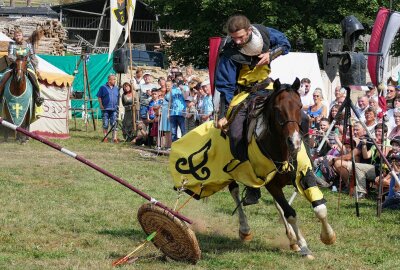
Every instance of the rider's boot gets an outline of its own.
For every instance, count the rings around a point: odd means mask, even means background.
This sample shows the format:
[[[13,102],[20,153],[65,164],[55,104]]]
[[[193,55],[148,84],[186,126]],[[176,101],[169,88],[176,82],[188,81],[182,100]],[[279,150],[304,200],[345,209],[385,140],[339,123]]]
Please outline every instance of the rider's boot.
[[[261,192],[259,188],[254,188],[246,186],[245,196],[243,200],[243,206],[251,205],[256,204],[258,203],[261,196]]]
[[[41,95],[39,94],[40,95],[36,97],[34,101],[35,101],[36,106],[38,106],[38,107],[42,105],[44,101],[44,98],[39,96]]]
[[[37,80],[30,71],[29,73],[28,71],[28,77],[32,84],[33,90],[33,98],[36,105],[38,107],[42,105],[44,101],[44,99],[40,94],[40,88],[39,84]]]

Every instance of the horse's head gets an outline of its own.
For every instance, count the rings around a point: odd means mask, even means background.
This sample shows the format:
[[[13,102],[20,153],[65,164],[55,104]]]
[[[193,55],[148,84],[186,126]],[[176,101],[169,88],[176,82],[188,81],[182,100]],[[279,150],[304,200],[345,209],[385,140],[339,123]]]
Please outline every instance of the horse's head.
[[[286,144],[289,155],[293,156],[300,150],[302,137],[300,132],[301,114],[302,105],[299,93],[297,91],[300,86],[300,81],[297,77],[292,85],[288,84],[281,84],[278,78],[274,83],[274,91],[267,102],[267,119],[270,132],[283,139],[282,140],[283,144]]]
[[[27,56],[23,56],[23,57],[18,56],[15,62],[15,64],[13,72],[14,78],[18,83],[24,80],[27,70]]]

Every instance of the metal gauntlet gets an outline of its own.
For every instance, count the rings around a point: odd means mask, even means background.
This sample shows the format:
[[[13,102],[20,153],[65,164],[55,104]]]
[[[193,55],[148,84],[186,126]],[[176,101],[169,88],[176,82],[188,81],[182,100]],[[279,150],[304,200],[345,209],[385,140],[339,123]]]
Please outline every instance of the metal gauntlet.
[[[270,51],[270,61],[274,60],[275,59],[282,54],[283,54],[284,50],[283,47],[277,47]]]

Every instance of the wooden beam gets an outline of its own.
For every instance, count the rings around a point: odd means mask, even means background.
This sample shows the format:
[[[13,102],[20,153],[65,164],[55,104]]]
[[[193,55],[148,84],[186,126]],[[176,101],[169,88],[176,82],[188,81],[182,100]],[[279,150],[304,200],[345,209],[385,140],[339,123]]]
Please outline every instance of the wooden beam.
[[[69,11],[77,13],[89,14],[91,15],[104,16],[103,14],[94,12],[85,11],[73,9],[67,8],[62,9],[68,11]]]
[[[99,40],[101,39],[101,35],[103,30],[99,30],[102,29],[103,29],[105,14],[108,2],[108,0],[105,0],[105,1],[102,13],[98,27],[94,44],[95,47],[98,46]]]

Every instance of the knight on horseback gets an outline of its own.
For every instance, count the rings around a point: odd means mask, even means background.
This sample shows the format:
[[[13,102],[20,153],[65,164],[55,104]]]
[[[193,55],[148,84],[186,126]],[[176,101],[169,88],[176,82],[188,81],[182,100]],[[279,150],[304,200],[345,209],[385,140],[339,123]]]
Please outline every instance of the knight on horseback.
[[[44,100],[40,95],[40,89],[36,74],[36,69],[38,65],[38,60],[35,54],[32,44],[24,40],[22,31],[20,29],[16,29],[14,33],[14,42],[10,42],[8,49],[8,59],[11,63],[10,69],[5,72],[3,77],[0,83],[0,89],[3,89],[4,85],[8,81],[12,74],[13,67],[17,58],[27,56],[28,63],[27,76],[32,84],[33,90],[32,96],[37,107],[41,106]]]
[[[267,91],[264,89],[271,89],[272,84],[269,75],[271,70],[270,65],[270,61],[281,55],[287,54],[291,47],[289,42],[284,34],[275,29],[256,24],[251,24],[248,18],[242,15],[234,15],[227,20],[226,27],[228,36],[221,50],[215,77],[215,85],[216,89],[220,94],[219,119],[217,127],[226,130],[230,140],[230,148],[233,156],[245,165],[247,163],[251,166],[248,160],[248,143],[246,126],[250,104],[252,99],[257,96],[260,91]],[[261,195],[259,188],[246,187],[246,194],[243,201],[243,205],[247,205],[256,204]],[[308,121],[306,116],[303,112],[302,119],[301,128],[303,132],[308,132]]]

